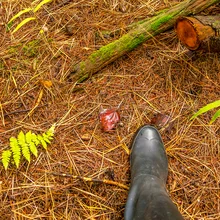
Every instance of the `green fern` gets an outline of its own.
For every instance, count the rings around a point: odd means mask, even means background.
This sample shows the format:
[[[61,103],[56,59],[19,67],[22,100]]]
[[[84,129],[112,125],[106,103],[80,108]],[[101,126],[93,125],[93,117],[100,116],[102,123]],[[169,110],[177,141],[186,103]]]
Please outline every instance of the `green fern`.
[[[40,142],[38,139],[36,134],[32,133],[31,136],[32,134],[32,139],[31,139],[36,146],[37,146],[41,143]]]
[[[39,144],[35,144],[35,142],[33,140],[33,133],[32,135],[31,131],[30,131],[26,133],[26,142],[29,146],[30,151],[36,158],[38,155],[38,151],[36,146]]]
[[[21,131],[18,135],[18,144],[19,144],[22,151],[22,154],[29,163],[30,161],[30,156],[31,158],[28,142],[27,144],[26,139],[24,133]]]
[[[37,137],[44,149],[47,150],[47,144],[43,137],[44,136],[38,135],[37,136]]]
[[[7,170],[10,160],[12,152],[11,154],[11,150],[5,150],[4,152],[3,150],[2,157],[2,162],[5,169],[6,170]]]
[[[52,0],[43,0],[34,7],[32,7],[26,8],[20,11],[15,15],[11,18],[7,25],[8,27],[8,29],[10,29],[14,20],[18,18],[24,14],[29,13],[29,12],[36,13],[41,7],[42,9],[42,6],[48,3],[52,2]],[[19,30],[22,26],[29,22],[29,21],[36,20],[36,17],[27,17],[27,18],[21,21],[12,32],[12,34]],[[32,5],[36,3],[36,1],[35,1],[31,3],[33,4]]]
[[[13,157],[13,161],[18,169],[21,160],[21,156],[23,156],[30,164],[31,158],[31,152],[36,158],[38,155],[38,151],[37,147],[41,145],[46,151],[47,149],[48,144],[50,144],[53,139],[55,127],[55,125],[53,125],[50,129],[41,135],[39,134],[35,134],[30,131],[25,134],[24,135],[23,131],[19,132],[17,138],[13,137],[10,138],[10,149],[6,150],[2,152],[2,162],[5,169],[6,171],[10,163],[11,156]]]
[[[213,102],[208,104],[197,111],[191,118],[191,120],[196,118],[200,115],[209,111],[215,108],[220,107],[220,100],[215,101]],[[216,111],[216,112],[213,116],[210,122],[208,123],[212,124],[219,116],[220,118],[220,109]]]
[[[19,146],[18,141],[15,137],[11,137],[10,140],[10,145],[13,156],[13,158],[17,168],[19,167],[20,160],[21,154],[21,148]]]

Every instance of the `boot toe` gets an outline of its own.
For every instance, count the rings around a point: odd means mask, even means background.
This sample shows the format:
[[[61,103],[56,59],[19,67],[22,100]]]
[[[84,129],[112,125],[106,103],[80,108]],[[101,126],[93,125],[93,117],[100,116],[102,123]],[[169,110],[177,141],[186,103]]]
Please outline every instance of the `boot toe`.
[[[146,125],[142,127],[141,127],[137,133],[136,138],[144,138],[150,140],[155,139],[161,142],[162,144],[162,139],[159,133],[155,127],[147,125]]]

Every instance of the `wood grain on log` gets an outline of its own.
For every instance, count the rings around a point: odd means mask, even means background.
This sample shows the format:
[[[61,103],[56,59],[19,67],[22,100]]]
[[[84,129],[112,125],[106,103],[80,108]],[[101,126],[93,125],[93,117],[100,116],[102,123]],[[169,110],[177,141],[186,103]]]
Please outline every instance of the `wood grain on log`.
[[[195,50],[200,49],[212,52],[219,52],[220,50],[220,16],[196,16],[192,17],[182,17],[178,18],[175,27],[178,37],[183,44],[189,49],[191,50]]]

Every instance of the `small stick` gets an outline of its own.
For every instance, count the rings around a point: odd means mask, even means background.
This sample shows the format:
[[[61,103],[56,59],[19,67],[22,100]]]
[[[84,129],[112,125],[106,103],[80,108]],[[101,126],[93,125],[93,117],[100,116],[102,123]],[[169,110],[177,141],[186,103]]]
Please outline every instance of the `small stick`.
[[[38,107],[41,101],[43,94],[43,89],[41,89],[39,93],[39,95],[36,102],[34,106],[28,114],[28,116],[31,116],[36,108]]]
[[[48,174],[52,174],[51,175],[64,177],[77,179],[82,180],[88,182],[96,182],[103,183],[111,185],[114,185],[127,190],[129,189],[129,187],[121,183],[114,181],[106,179],[97,179],[86,177],[85,177],[74,175],[64,173],[48,172]]]
[[[4,113],[4,117],[14,114],[19,114],[17,113],[21,114],[19,113],[25,113],[30,111],[34,108],[28,108],[30,109],[18,110],[7,113]],[[43,105],[38,106],[34,109],[38,108],[42,108],[41,107],[47,106],[47,104],[43,104]]]

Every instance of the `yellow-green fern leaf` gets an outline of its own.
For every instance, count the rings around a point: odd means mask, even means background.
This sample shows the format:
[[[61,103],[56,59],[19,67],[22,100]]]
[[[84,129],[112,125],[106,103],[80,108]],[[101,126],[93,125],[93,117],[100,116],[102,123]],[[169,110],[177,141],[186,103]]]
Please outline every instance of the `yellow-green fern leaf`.
[[[11,154],[11,150],[5,150],[4,152],[3,150],[2,157],[2,162],[5,169],[6,170],[7,170],[10,160],[12,152]]]
[[[17,18],[21,16],[23,14],[28,12],[32,10],[32,8],[25,8],[25,9],[19,12],[11,18],[9,22],[7,23],[9,24]]]
[[[22,145],[21,146],[26,143],[26,139],[24,134],[23,131],[19,131],[21,132],[19,133],[17,138],[18,142],[18,144]]]
[[[48,130],[49,131],[45,132],[46,136],[50,139],[53,139],[54,133],[52,131]]]
[[[37,137],[44,149],[47,150],[47,143],[46,142],[41,135],[37,135]]]
[[[51,140],[53,140],[54,133],[55,127],[55,125],[51,126],[51,128],[49,130],[42,134],[42,136],[41,136],[46,143],[50,144],[51,142]]]
[[[21,151],[20,147],[16,138],[12,137],[10,139],[10,144],[11,150],[13,154],[13,158],[17,168],[19,167],[20,159],[21,155]]]
[[[25,158],[29,163],[30,161],[30,153],[28,143],[26,143],[26,136],[23,132],[22,130],[18,135],[18,144],[19,144],[22,151],[22,153]]]
[[[38,139],[36,134],[32,133],[32,140],[35,144],[35,146],[37,146],[41,143]]]
[[[37,12],[43,5],[52,1],[53,0],[44,0],[40,2],[33,10],[33,12]]]
[[[33,152],[33,154],[36,158],[38,155],[38,151],[34,142],[31,142],[29,145],[29,147],[32,154]]]
[[[211,125],[219,116],[220,118],[220,108],[213,116],[210,122]]]
[[[37,149],[34,141],[33,138],[37,136],[36,135],[34,136],[31,132],[31,131],[27,132],[25,135],[26,141],[29,147],[30,152],[36,157],[38,156],[38,151]],[[39,141],[38,142],[39,144]]]
[[[22,26],[29,22],[29,21],[37,19],[34,17],[29,17],[20,22],[12,32],[12,34],[19,30]]]
[[[51,136],[49,136],[45,133],[43,133],[42,136],[45,142],[49,144],[51,143],[50,138],[51,140]]]
[[[21,145],[22,153],[25,158],[29,163],[30,161],[30,152],[29,147],[27,143],[23,143],[25,144]]]
[[[52,125],[50,129],[44,133],[43,132],[43,137],[47,143],[50,143],[50,140],[53,140],[54,133],[55,129],[55,125]]]
[[[220,100],[216,100],[218,101],[215,101],[211,103],[208,104],[200,109],[198,109],[200,110],[196,112],[191,118],[191,120],[196,118],[200,115],[204,113],[220,106]]]
[[[25,136],[26,143],[30,144],[32,141],[32,135],[31,131],[30,131],[26,133]]]
[[[54,123],[46,133],[49,133],[52,137],[54,135],[55,129],[55,125]]]

